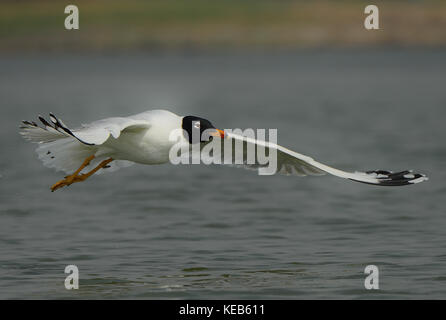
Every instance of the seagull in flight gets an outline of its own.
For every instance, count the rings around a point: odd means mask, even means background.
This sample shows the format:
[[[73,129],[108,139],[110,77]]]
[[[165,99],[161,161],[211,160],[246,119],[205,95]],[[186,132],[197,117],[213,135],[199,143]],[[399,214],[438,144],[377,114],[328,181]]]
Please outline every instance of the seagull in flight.
[[[176,142],[169,138],[172,131],[176,129],[183,129],[185,133],[182,143],[192,145],[192,130],[197,129],[202,133],[206,130],[210,130],[212,138],[229,139],[243,142],[245,146],[253,143],[256,147],[274,148],[277,153],[277,167],[275,173],[300,176],[328,174],[358,182],[381,186],[399,186],[415,184],[428,180],[425,175],[412,172],[411,170],[396,172],[377,170],[362,172],[348,172],[336,169],[316,161],[310,157],[298,153],[276,144],[261,141],[215,128],[209,120],[195,116],[180,116],[166,110],[152,110],[126,117],[113,117],[100,120],[84,125],[78,129],[71,129],[51,112],[48,121],[39,115],[40,125],[33,121],[23,121],[20,134],[26,139],[39,144],[36,153],[45,166],[68,173],[68,176],[51,186],[51,191],[85,180],[94,174],[104,170],[111,171],[136,163],[148,165],[164,164],[169,162],[169,151]],[[258,168],[262,164],[257,163],[241,165],[248,168]],[[200,144],[206,144],[209,140],[204,141],[200,139]]]

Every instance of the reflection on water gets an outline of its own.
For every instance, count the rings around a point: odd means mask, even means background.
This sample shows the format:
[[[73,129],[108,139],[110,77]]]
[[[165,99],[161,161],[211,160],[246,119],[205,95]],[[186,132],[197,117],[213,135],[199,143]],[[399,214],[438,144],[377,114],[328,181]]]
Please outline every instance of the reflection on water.
[[[0,176],[0,298],[405,298],[445,298],[444,273],[446,264],[444,198],[444,137],[446,64],[443,51],[323,51],[268,54],[184,55],[135,55],[110,57],[88,56],[1,58],[0,93],[2,106]],[[360,185],[332,177],[312,177],[258,176],[255,172],[220,166],[135,166],[51,193],[48,188],[63,175],[41,166],[30,144],[22,140],[16,131],[20,121],[53,112],[71,126],[109,116],[132,114],[154,108],[166,108],[181,114],[201,115],[222,128],[277,128],[279,143],[330,165],[349,170],[390,169],[413,169],[427,174],[431,181],[419,185],[394,189]],[[363,287],[364,267],[375,263],[380,269],[380,293],[368,292]],[[80,274],[80,290],[64,290],[64,267],[69,264],[77,264]]]

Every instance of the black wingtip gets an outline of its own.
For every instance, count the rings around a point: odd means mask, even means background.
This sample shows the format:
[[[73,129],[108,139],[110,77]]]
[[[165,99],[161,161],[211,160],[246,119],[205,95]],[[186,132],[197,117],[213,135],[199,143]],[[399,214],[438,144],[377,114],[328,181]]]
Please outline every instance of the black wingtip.
[[[375,170],[373,171],[367,171],[366,174],[376,179],[376,182],[368,182],[351,179],[351,180],[364,183],[382,186],[398,186],[411,185],[429,180],[427,176],[423,174],[415,173],[411,170],[407,170],[399,172],[394,173],[390,171],[380,170]]]
[[[46,119],[41,116],[38,116],[39,119],[44,126],[45,127],[50,127],[54,129],[56,128],[52,126]]]
[[[28,126],[35,126],[35,124],[36,123],[32,122],[26,120],[22,120],[22,123]]]
[[[68,127],[59,119],[52,113],[49,113],[50,117],[50,119],[53,123],[56,130],[62,129],[63,131],[72,136],[74,136],[74,135]]]
[[[49,116],[52,123],[53,121],[53,124],[57,126],[59,122],[57,118],[53,113],[49,113]]]
[[[54,126],[54,129],[59,130],[57,131],[62,132],[58,129],[60,129],[66,133],[67,134],[75,138],[82,143],[88,145],[95,145],[91,143],[88,143],[80,139],[64,124],[62,120],[58,118],[51,112],[49,114],[51,122],[53,122]]]

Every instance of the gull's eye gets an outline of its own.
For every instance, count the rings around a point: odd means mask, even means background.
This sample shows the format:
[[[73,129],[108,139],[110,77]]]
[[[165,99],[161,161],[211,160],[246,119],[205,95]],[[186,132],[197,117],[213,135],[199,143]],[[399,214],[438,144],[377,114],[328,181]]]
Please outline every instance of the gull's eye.
[[[196,122],[195,121],[194,126],[196,129],[200,129],[200,123],[198,122]]]

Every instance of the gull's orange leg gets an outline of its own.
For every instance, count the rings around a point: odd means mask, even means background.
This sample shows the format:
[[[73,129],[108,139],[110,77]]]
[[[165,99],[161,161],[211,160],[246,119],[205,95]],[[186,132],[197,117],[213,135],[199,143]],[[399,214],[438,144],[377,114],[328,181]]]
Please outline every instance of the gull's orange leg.
[[[58,182],[51,187],[51,191],[53,192],[58,189],[64,186],[67,186],[73,183],[75,178],[84,168],[90,164],[90,163],[95,157],[96,156],[92,155],[87,158],[84,161],[80,167],[71,175],[67,176],[62,180]]]
[[[106,167],[108,164],[109,163],[113,161],[112,157],[108,159],[104,160],[97,166],[93,169],[87,173],[76,176],[75,180],[78,180],[73,182],[85,181],[83,180],[85,180],[96,172],[102,168]]]
[[[62,180],[58,182],[51,187],[51,191],[53,192],[56,190],[65,186],[69,186],[73,183],[80,182],[85,180],[96,172],[100,169],[103,168],[109,163],[114,160],[112,158],[102,161],[99,165],[89,172],[88,173],[79,175],[79,174],[84,168],[90,164],[91,160],[95,159],[93,154],[92,156],[88,157],[79,168],[78,170],[71,175],[67,176]]]

